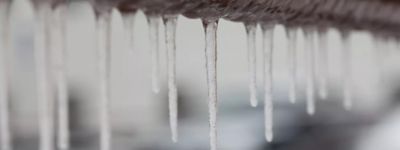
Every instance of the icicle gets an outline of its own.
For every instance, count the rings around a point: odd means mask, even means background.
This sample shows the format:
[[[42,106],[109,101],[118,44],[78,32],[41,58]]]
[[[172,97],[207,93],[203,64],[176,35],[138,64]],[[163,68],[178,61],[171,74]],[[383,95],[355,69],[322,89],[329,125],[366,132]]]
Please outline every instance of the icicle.
[[[318,65],[318,74],[317,72],[318,77],[317,78],[319,82],[318,94],[321,99],[325,100],[327,97],[327,85],[328,69],[327,45],[326,46],[327,39],[326,35],[326,31],[319,31],[318,34],[318,52],[317,59],[318,59],[316,64]]]
[[[99,107],[100,115],[100,150],[111,150],[111,134],[109,105],[110,97],[110,81],[111,49],[111,12],[104,12],[98,16],[97,21],[97,36],[98,61],[99,73],[100,95],[100,103]]]
[[[124,13],[123,15],[123,19],[125,31],[127,41],[130,49],[133,50],[134,48],[134,24],[135,20],[136,12],[131,12],[127,13]]]
[[[177,96],[176,75],[176,40],[175,42],[176,35],[177,15],[168,15],[163,18],[166,30],[165,31],[167,52],[167,56],[168,60],[167,59],[168,77],[168,93],[169,109],[170,125],[172,137],[172,141],[176,143],[178,140],[178,107]]]
[[[66,66],[65,62],[66,44],[65,29],[66,5],[64,4],[59,6],[53,10],[53,21],[52,32],[51,30],[53,36],[55,36],[51,38],[53,46],[52,48],[56,55],[57,55],[54,63],[53,69],[55,77],[56,86],[57,102],[57,112],[58,118],[57,126],[58,124],[57,131],[57,148],[60,150],[69,150],[69,131],[68,108],[69,110],[68,103],[68,95],[66,77]]]
[[[208,93],[209,101],[208,105],[209,109],[209,118],[210,134],[209,132],[210,138],[210,149],[213,150],[217,150],[217,131],[216,127],[217,115],[217,102],[218,104],[217,97],[217,64],[216,66],[217,60],[217,34],[218,20],[208,20],[204,19],[203,24],[205,32],[205,42],[206,48],[205,46],[206,62],[207,75]]]
[[[352,72],[351,74],[352,69],[351,64],[352,66],[351,60],[352,56],[350,46],[349,35],[346,33],[342,33],[343,53],[342,53],[344,61],[343,59],[343,105],[346,110],[350,110],[352,107],[352,98],[353,100],[352,91]]]
[[[9,87],[8,80],[8,71],[9,73],[8,66],[8,53],[10,50],[10,35],[9,30],[10,32],[9,25],[9,2],[0,2],[0,22],[2,23],[0,31],[0,37],[1,35],[0,44],[0,81],[0,141],[0,150],[12,150],[12,139],[10,131],[10,124],[9,103],[10,103],[8,93]]]
[[[249,75],[250,73],[249,80],[249,86],[250,98],[250,102],[252,107],[256,107],[258,103],[257,98],[257,94],[256,75],[256,36],[257,24],[255,23],[245,23],[246,32],[247,34],[248,59]]]
[[[273,90],[273,57],[274,45],[273,41],[274,35],[273,36],[274,26],[272,25],[267,24],[262,26],[263,36],[263,43],[264,73],[264,93],[264,101],[265,133],[265,137],[268,142],[271,142],[273,139],[273,98],[272,94]]]
[[[382,84],[386,83],[384,81],[386,74],[385,76],[384,63],[384,57],[386,50],[385,45],[382,39],[378,37],[376,37],[374,45],[374,59],[376,67],[377,73],[377,79],[378,83]]]
[[[315,103],[314,90],[315,92],[314,83],[314,77],[315,73],[314,66],[314,39],[313,35],[311,31],[306,29],[304,34],[305,34],[306,45],[305,43],[306,49],[305,48],[306,54],[306,70],[307,68],[306,75],[306,95],[307,113],[310,115],[314,115],[315,111]]]
[[[51,44],[50,39],[50,24],[51,8],[49,4],[44,4],[37,9],[37,19],[35,45],[35,54],[36,67],[37,89],[39,117],[40,137],[39,150],[50,150],[54,149],[54,114],[53,110],[54,102],[52,101],[51,88],[50,89],[51,84],[49,76],[50,72],[49,65],[49,53]]]
[[[288,45],[288,56],[289,82],[289,99],[291,103],[295,103],[296,102],[297,82],[296,78],[297,74],[296,59],[297,35],[297,30],[295,29],[289,29],[285,31],[287,32]]]
[[[153,92],[155,93],[159,93],[160,89],[159,84],[159,75],[160,71],[159,54],[159,26],[160,16],[158,15],[147,15],[147,18],[149,26],[149,35],[150,41],[152,60],[152,82]]]

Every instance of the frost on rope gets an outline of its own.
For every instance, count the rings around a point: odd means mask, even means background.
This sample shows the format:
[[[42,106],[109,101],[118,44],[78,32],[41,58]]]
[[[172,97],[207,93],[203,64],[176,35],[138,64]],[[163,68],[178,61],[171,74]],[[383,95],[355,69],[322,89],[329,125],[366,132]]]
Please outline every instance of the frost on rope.
[[[204,19],[203,24],[205,32],[205,47],[206,65],[207,75],[208,95],[209,101],[208,105],[209,111],[209,123],[210,129],[209,133],[210,139],[210,149],[213,150],[217,150],[217,131],[216,127],[217,115],[217,68],[216,64],[217,62],[217,34],[218,20],[212,20]]]
[[[255,23],[245,23],[246,32],[247,36],[247,44],[248,58],[249,78],[249,86],[250,98],[250,102],[252,107],[256,107],[258,103],[257,98],[257,94],[256,75],[256,38],[257,24]]]
[[[154,93],[159,93],[160,89],[159,77],[160,71],[159,52],[159,25],[161,16],[153,14],[149,14],[147,15],[147,19],[149,26],[149,33],[150,43],[150,47],[152,58],[152,88]]]
[[[265,137],[268,142],[271,142],[273,139],[273,98],[272,94],[273,90],[273,54],[274,46],[273,42],[274,34],[273,36],[274,27],[273,25],[265,24],[266,25],[262,25],[263,39],[263,47],[264,69],[264,113],[265,133]]]
[[[168,91],[169,113],[170,125],[172,137],[172,141],[176,143],[178,140],[178,110],[177,95],[176,74],[176,33],[177,17],[178,16],[174,15],[169,16],[169,15],[163,18],[165,26],[166,45],[167,55],[167,59],[168,81]]]

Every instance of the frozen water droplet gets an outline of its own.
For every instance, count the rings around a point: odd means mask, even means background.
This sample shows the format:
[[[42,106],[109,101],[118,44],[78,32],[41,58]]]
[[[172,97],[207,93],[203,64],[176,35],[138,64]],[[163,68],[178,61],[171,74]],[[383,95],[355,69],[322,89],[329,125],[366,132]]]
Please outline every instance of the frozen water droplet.
[[[104,12],[97,17],[97,38],[98,60],[99,75],[100,101],[99,107],[100,115],[100,150],[111,150],[111,134],[109,105],[110,97],[110,84],[111,50],[111,12]]]
[[[159,26],[160,18],[162,18],[158,15],[156,15],[150,14],[152,15],[147,15],[147,19],[149,26],[149,30],[150,46],[152,58],[152,82],[153,92],[155,93],[159,93],[160,89],[159,80],[160,69],[159,54]]]
[[[218,20],[210,20],[204,19],[203,24],[205,32],[205,47],[206,61],[207,79],[209,103],[208,104],[209,112],[210,140],[210,149],[213,150],[217,150],[217,131],[216,127],[217,115],[217,110],[218,112],[217,105],[218,101],[217,100],[217,48],[217,34]]]
[[[271,142],[273,139],[273,56],[274,46],[273,42],[274,34],[273,36],[274,27],[273,25],[265,24],[266,25],[262,25],[263,39],[263,47],[264,69],[264,113],[265,137],[268,142]]]
[[[178,101],[177,103],[178,98],[177,94],[176,77],[176,36],[177,15],[168,15],[163,18],[165,26],[165,30],[167,53],[167,58],[168,80],[168,93],[169,109],[170,125],[172,137],[172,141],[176,143],[178,140]]]

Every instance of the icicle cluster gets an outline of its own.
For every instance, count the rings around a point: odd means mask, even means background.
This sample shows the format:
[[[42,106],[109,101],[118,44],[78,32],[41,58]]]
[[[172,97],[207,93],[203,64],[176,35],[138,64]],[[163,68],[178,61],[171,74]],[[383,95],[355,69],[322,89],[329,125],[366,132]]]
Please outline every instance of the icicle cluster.
[[[36,12],[35,56],[37,89],[40,135],[40,150],[53,150],[55,145],[60,150],[70,150],[70,136],[68,114],[68,97],[66,72],[66,28],[65,24],[66,10],[65,6],[52,8],[47,4],[40,7]],[[160,22],[162,18],[165,28],[165,42],[167,53],[168,99],[169,119],[172,142],[178,142],[178,94],[176,72],[176,34],[178,15],[148,13],[147,18],[149,29],[150,45],[152,65],[152,88],[154,93],[159,93],[160,87],[159,29]],[[329,94],[329,83],[327,39],[326,31],[305,27],[303,29],[305,41],[304,49],[305,53],[305,88],[306,111],[310,115],[314,115],[316,111],[316,92],[319,99],[327,99]],[[97,38],[96,42],[99,91],[100,141],[100,150],[112,150],[112,138],[110,116],[110,102],[111,40],[111,12],[96,13],[96,28]],[[202,18],[205,35],[205,61],[208,96],[210,150],[218,150],[217,137],[217,114],[218,110],[217,73],[217,37],[218,19]],[[274,79],[274,57],[275,50],[274,35],[275,23],[261,23],[262,30],[263,60],[262,68],[263,78],[265,140],[272,143],[274,136],[273,129],[274,125],[273,121]],[[8,76],[7,58],[10,48],[10,43],[8,13],[2,11],[0,20],[5,25],[1,28],[0,71],[0,149],[5,150],[12,150],[10,127]],[[300,56],[298,42],[298,33],[300,27],[292,28],[287,27],[286,36],[288,43],[286,47],[288,52],[287,59],[289,77],[288,92],[288,98],[291,103],[298,102],[301,88],[297,80],[299,72],[297,57]],[[257,93],[257,82],[256,37],[258,22],[244,22],[247,35],[247,45],[248,59],[250,104],[254,107],[258,106]],[[343,62],[342,89],[343,106],[347,111],[352,108],[354,96],[353,90],[352,55],[349,35],[343,32],[342,41]],[[134,48],[134,22],[135,12],[124,16],[124,22],[130,47]],[[57,55],[57,61],[53,62],[49,59],[51,48]],[[381,53],[377,59],[377,66],[382,69],[383,57]],[[1,4],[0,10],[8,10],[8,5]],[[52,92],[57,94],[54,102]]]

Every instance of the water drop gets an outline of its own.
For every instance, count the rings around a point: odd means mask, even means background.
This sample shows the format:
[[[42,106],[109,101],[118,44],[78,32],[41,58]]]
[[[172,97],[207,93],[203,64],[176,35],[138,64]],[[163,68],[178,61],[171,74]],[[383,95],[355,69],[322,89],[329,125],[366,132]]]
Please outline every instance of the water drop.
[[[147,14],[147,19],[149,26],[149,30],[150,46],[152,58],[152,84],[153,92],[155,93],[159,93],[160,89],[159,80],[160,69],[159,54],[159,26],[160,18],[162,18],[158,15],[150,14],[148,16]]]
[[[170,125],[172,137],[172,141],[176,143],[178,140],[178,104],[177,99],[178,99],[177,95],[176,74],[176,36],[177,16],[175,15],[168,15],[163,18],[165,26],[166,45],[167,55],[167,59],[168,81],[168,95],[169,109]]]
[[[265,137],[268,142],[271,142],[273,139],[273,85],[273,57],[274,45],[273,40],[274,36],[273,31],[274,31],[274,27],[273,25],[265,24],[266,25],[262,25],[263,39],[263,47],[264,69],[264,116],[265,133]]]
[[[204,19],[203,24],[205,32],[205,46],[206,64],[207,76],[208,94],[209,102],[208,100],[209,116],[209,122],[210,130],[209,134],[210,138],[210,149],[213,150],[217,150],[217,130],[216,126],[217,116],[217,110],[218,112],[217,105],[218,101],[217,96],[217,44],[217,34],[218,20],[212,20]]]

